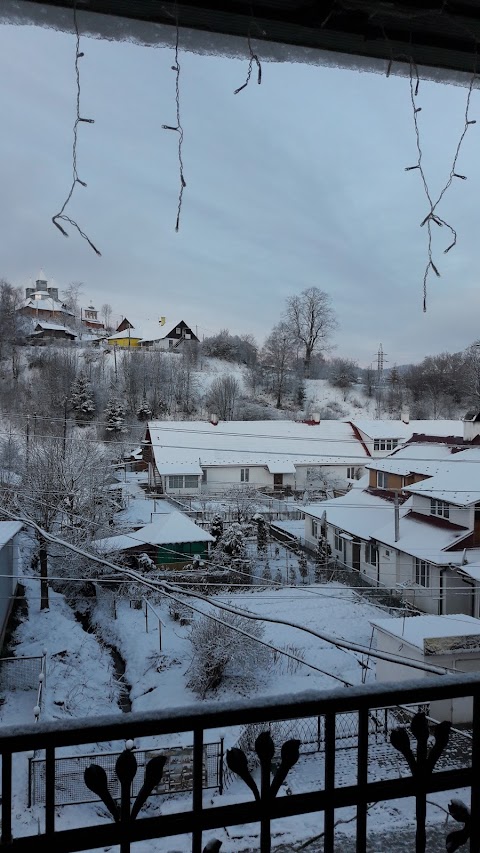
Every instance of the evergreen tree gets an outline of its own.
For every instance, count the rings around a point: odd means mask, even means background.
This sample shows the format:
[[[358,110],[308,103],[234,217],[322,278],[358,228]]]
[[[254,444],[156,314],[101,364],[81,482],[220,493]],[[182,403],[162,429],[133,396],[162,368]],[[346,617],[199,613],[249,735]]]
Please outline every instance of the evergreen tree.
[[[223,520],[221,515],[217,513],[213,516],[210,528],[210,534],[214,537],[215,541],[214,545],[216,546],[221,538],[223,534],[224,527],[223,526]]]
[[[298,570],[300,575],[302,579],[302,583],[305,584],[306,579],[308,575],[308,564],[306,555],[302,550],[298,558]]]
[[[282,574],[280,570],[280,568],[278,568],[275,577],[275,582],[278,584],[283,584],[283,579]]]
[[[296,585],[297,583],[297,572],[294,566],[292,564],[290,567],[290,581],[291,585]]]
[[[73,382],[70,400],[70,404],[75,412],[77,423],[81,424],[92,419],[95,413],[95,403],[92,395],[91,386],[89,382],[84,374],[80,374]]]
[[[116,434],[126,432],[124,425],[125,421],[125,409],[122,402],[116,397],[112,396],[108,401],[104,413],[104,420],[106,424],[105,429],[107,433],[114,433]]]
[[[267,524],[264,517],[259,513],[254,516],[254,520],[257,525],[257,548],[258,552],[266,552],[268,543],[268,533]]]
[[[315,579],[318,583],[322,578],[322,574],[327,567],[332,553],[331,548],[325,536],[321,535],[318,541],[315,563]]]
[[[137,417],[139,421],[146,421],[152,417],[152,410],[148,402],[144,397],[141,402],[137,409]]]
[[[273,581],[272,580],[272,575],[269,560],[268,562],[268,558],[265,563],[265,565],[262,574],[263,579],[269,582]]]

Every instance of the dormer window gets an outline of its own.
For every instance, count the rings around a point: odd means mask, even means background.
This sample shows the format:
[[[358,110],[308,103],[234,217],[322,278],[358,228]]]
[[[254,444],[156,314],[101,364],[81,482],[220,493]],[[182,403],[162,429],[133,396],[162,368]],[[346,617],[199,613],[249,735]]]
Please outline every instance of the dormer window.
[[[388,487],[388,476],[387,472],[377,471],[377,488],[383,489],[387,489]]]
[[[374,439],[374,451],[388,451],[392,450],[396,448],[398,444],[398,439]]]
[[[430,499],[430,514],[434,516],[442,517],[449,520],[450,507],[448,503],[434,499]]]

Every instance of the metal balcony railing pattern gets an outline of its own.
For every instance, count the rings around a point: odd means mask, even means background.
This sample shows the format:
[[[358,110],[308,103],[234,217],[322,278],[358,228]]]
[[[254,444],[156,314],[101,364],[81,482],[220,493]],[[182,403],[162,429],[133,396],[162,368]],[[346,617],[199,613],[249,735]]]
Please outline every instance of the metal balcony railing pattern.
[[[263,853],[271,851],[271,821],[281,818],[316,813],[323,814],[324,853],[335,852],[335,815],[338,808],[356,808],[356,850],[365,853],[367,845],[369,804],[413,797],[416,803],[418,853],[425,850],[425,806],[427,793],[470,789],[470,808],[454,803],[452,815],[465,825],[456,835],[469,840],[470,851],[480,851],[480,821],[469,818],[480,814],[480,675],[455,675],[404,682],[400,685],[373,685],[299,694],[295,699],[284,697],[254,701],[238,700],[234,705],[206,702],[187,708],[63,722],[41,722],[35,726],[3,728],[0,733],[0,751],[2,758],[1,849],[25,853],[85,851],[118,845],[121,853],[128,853],[133,842],[175,836],[190,839],[182,849],[200,853],[222,828],[257,823],[259,840],[255,847]],[[473,729],[453,762],[439,762],[450,735],[450,724],[431,725],[422,713],[413,718],[408,726],[389,733],[390,743],[384,745],[403,763],[401,776],[392,774],[380,779],[370,769],[374,739],[370,733],[372,715],[380,709],[422,705],[444,699],[454,700],[463,697],[473,698]],[[56,758],[65,748],[94,743],[105,749],[108,742],[125,740],[127,748],[118,758],[115,772],[120,784],[119,801],[109,795],[109,782],[101,767],[92,763],[85,778],[87,785],[107,806],[113,819],[106,814],[99,824],[98,812],[92,809],[90,826],[83,810],[79,828],[62,828],[62,813],[55,806],[57,781]],[[133,800],[133,780],[140,771],[132,751],[133,740],[189,732],[193,746],[192,789],[191,800],[171,801],[165,813],[140,812],[154,788],[160,784],[164,763],[159,755],[146,769],[141,790]],[[204,746],[211,738],[211,729],[248,726],[264,727],[253,745],[261,767],[255,768],[244,751],[237,747],[226,754],[230,770],[245,782],[247,795],[232,803],[233,794],[229,791],[228,804],[215,806],[210,792],[204,796]],[[275,722],[304,719],[322,717],[323,752],[310,760],[322,762],[323,784],[302,793],[281,794],[280,789],[301,751],[300,738],[275,744]],[[45,797],[44,820],[37,833],[25,836],[25,827],[15,825],[18,802],[13,810],[13,785],[19,775],[17,762],[27,761],[26,752],[45,750]],[[345,753],[337,750],[338,722],[342,715],[356,716],[353,777],[338,779],[337,764]]]

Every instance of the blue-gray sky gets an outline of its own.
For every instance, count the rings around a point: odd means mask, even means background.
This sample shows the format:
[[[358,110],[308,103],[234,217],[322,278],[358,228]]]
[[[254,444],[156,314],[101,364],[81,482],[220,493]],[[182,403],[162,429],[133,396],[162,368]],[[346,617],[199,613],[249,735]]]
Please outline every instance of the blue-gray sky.
[[[455,180],[438,212],[458,230],[458,246],[445,257],[446,229],[436,230],[435,257],[443,277],[430,280],[428,314],[421,311],[423,269],[426,261],[426,232],[418,226],[428,210],[417,173],[403,170],[417,159],[407,79],[300,64],[265,63],[261,87],[253,81],[239,96],[232,93],[245,79],[247,61],[181,54],[181,106],[184,129],[185,193],[180,233],[174,232],[179,178],[175,134],[162,130],[162,124],[176,124],[171,50],[87,39],[82,40],[82,114],[95,119],[95,124],[79,126],[78,172],[89,188],[78,187],[68,210],[103,252],[99,259],[72,229],[67,240],[50,223],[66,196],[71,179],[71,137],[75,113],[74,36],[32,27],[0,26],[0,236],[0,275],[23,287],[43,268],[61,289],[71,281],[84,281],[85,302],[111,303],[115,316],[126,315],[139,326],[164,314],[172,326],[181,318],[207,335],[225,326],[235,333],[251,332],[261,341],[279,318],[285,298],[314,284],[331,294],[340,325],[335,337],[336,353],[370,363],[381,341],[390,364],[418,360],[428,353],[460,350],[479,337],[478,222],[480,105],[478,91],[473,92],[470,115],[479,121],[468,133],[457,168],[468,180]],[[427,171],[435,194],[446,180],[463,122],[467,89],[422,81],[418,97]]]

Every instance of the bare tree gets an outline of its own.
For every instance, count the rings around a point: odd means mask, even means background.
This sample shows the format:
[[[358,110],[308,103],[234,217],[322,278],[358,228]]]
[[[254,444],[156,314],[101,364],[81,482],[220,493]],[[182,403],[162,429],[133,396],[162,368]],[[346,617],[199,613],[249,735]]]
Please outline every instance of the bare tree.
[[[103,317],[105,328],[108,330],[110,326],[110,322],[112,313],[112,306],[108,303],[104,303],[101,307],[101,316]]]
[[[239,382],[232,375],[224,375],[214,380],[207,396],[207,404],[211,412],[216,413],[221,420],[233,420],[235,413],[235,409],[240,390]]]
[[[62,295],[64,303],[69,310],[73,312],[76,319],[80,314],[80,299],[83,295],[83,282],[73,281],[67,286]]]
[[[297,342],[304,349],[304,377],[309,378],[312,357],[315,353],[325,351],[328,347],[329,340],[333,332],[338,325],[334,311],[331,305],[331,297],[316,287],[309,287],[299,295],[288,298],[285,314],[285,318],[288,323]]]
[[[107,479],[109,471],[108,461],[104,450],[94,442],[92,433],[91,439],[87,436],[81,440],[71,440],[67,442],[53,436],[46,439],[32,441],[25,462],[22,490],[17,494],[21,510],[49,534],[60,529],[64,538],[83,543],[94,536],[104,525],[108,511]],[[41,610],[49,607],[48,578],[49,545],[46,537],[37,531],[38,552],[40,567],[41,591]]]
[[[288,373],[292,366],[294,354],[293,349],[294,338],[290,326],[285,322],[281,322],[274,327],[265,342],[261,355],[261,360],[264,367],[269,373],[271,378],[271,387],[276,399],[276,407],[281,409],[283,396],[286,390]]]

